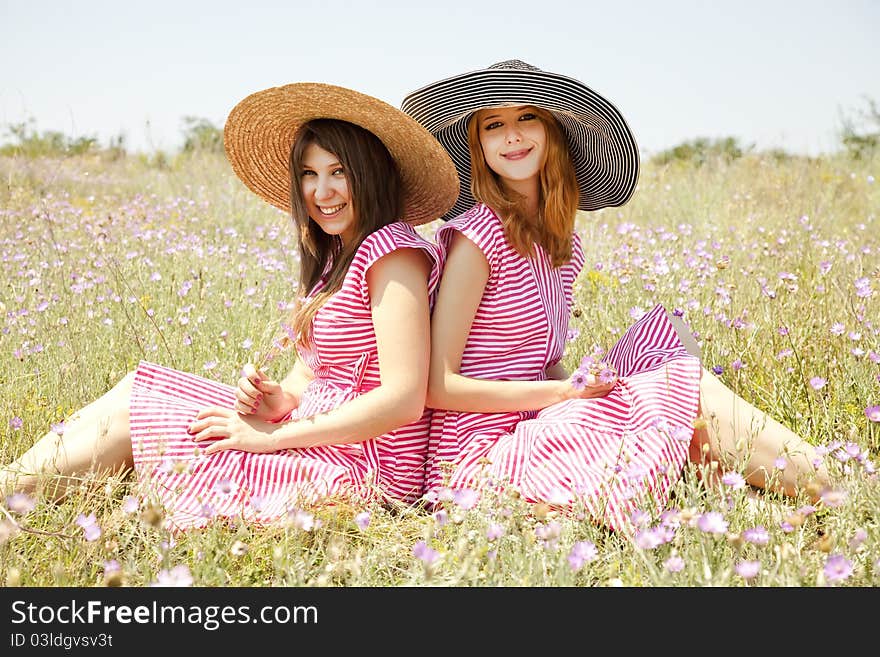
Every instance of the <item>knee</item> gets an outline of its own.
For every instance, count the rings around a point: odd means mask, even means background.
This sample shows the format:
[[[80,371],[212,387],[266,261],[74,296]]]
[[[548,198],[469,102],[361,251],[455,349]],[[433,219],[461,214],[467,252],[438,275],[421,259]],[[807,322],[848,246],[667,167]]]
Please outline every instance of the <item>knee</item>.
[[[111,390],[111,394],[115,397],[126,400],[129,399],[133,386],[135,375],[135,371],[130,371],[117,382]]]
[[[730,390],[715,374],[704,368],[703,366],[700,379],[700,391],[703,397],[713,398]]]

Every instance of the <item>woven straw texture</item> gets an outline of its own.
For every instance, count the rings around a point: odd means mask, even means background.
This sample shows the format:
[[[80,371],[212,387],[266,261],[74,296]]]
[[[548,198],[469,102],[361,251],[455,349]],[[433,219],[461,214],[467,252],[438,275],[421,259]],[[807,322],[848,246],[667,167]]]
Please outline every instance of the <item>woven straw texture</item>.
[[[303,123],[316,118],[341,119],[361,126],[379,137],[397,163],[405,191],[405,214],[399,218],[416,225],[434,220],[448,211],[459,193],[459,182],[455,167],[446,151],[424,127],[398,109],[376,98],[345,88],[319,83],[296,83],[263,90],[250,95],[237,104],[230,113],[224,128],[224,143],[227,157],[234,171],[247,187],[269,203],[287,212],[291,210],[290,195],[289,156],[296,132]]]

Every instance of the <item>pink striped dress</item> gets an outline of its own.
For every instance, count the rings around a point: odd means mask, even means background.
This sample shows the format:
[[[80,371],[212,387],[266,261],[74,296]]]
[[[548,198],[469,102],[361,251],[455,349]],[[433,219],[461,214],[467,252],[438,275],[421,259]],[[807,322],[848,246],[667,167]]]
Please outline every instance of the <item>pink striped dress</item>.
[[[260,524],[285,518],[302,504],[314,503],[338,494],[354,500],[381,499],[411,503],[422,495],[430,414],[427,410],[419,420],[392,432],[364,442],[288,450],[263,455],[230,449],[205,456],[186,431],[200,409],[214,405],[234,407],[234,387],[144,361],[137,367],[130,404],[130,426],[135,467],[143,489],[164,507],[169,524],[175,531],[206,525],[213,518],[237,518]],[[318,311],[313,326],[313,345],[299,354],[316,375],[302,395],[300,405],[288,418],[307,417],[332,409],[380,384],[376,339],[372,322],[366,271],[381,257],[399,248],[417,248],[428,254],[433,264],[428,284],[432,299],[439,277],[439,254],[436,247],[417,233],[409,224],[397,221],[370,234],[359,247],[340,290]]]
[[[686,351],[662,306],[657,306],[631,326],[606,356],[620,374],[618,384],[606,398],[569,400],[535,411],[484,413],[433,410],[426,477],[426,500],[435,501],[445,487],[454,490],[514,487],[528,502],[544,502],[568,512],[586,512],[595,522],[614,530],[632,526],[632,514],[636,509],[654,513],[662,509],[686,462],[698,405],[700,360]],[[578,235],[574,235],[571,261],[556,269],[539,246],[533,259],[521,257],[506,241],[500,219],[485,205],[480,204],[441,227],[436,236],[443,255],[457,230],[481,248],[490,266],[490,274],[463,353],[460,373],[471,378],[510,380],[544,380],[546,368],[561,361],[566,341],[574,282],[585,260]]]

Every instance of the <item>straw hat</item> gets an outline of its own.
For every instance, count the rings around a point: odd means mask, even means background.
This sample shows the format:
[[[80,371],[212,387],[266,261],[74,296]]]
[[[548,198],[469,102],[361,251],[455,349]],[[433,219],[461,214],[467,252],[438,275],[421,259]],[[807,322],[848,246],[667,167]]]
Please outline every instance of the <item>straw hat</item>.
[[[358,125],[375,134],[384,144],[397,164],[404,188],[404,220],[415,225],[428,222],[446,213],[453,204],[459,192],[459,183],[455,168],[448,154],[427,130],[397,108],[373,97],[346,88],[320,83],[295,83],[259,91],[244,98],[230,112],[224,128],[224,142],[226,153],[234,171],[247,187],[269,203],[287,212],[291,212],[289,158],[296,131],[304,122],[319,118],[341,119]]]
[[[566,135],[579,187],[579,210],[593,210],[626,204],[634,191],[639,173],[639,154],[635,138],[622,115],[611,102],[576,79],[542,70],[519,60],[508,60],[491,65],[487,68],[462,74],[432,83],[407,95],[400,108],[431,132],[451,154],[459,174],[461,189],[457,203],[442,218],[447,221],[468,209],[476,202],[471,193],[471,166],[467,135],[467,122],[474,112],[483,108],[514,105],[533,105],[550,111],[561,124]]]

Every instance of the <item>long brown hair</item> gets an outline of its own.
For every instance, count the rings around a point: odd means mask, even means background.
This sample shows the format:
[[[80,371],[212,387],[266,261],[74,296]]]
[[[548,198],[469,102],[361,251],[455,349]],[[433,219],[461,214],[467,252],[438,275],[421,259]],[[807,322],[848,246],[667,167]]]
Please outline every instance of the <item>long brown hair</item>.
[[[316,119],[303,124],[298,130],[290,155],[291,203],[293,221],[298,230],[300,259],[299,268],[299,299],[294,307],[291,323],[292,332],[299,344],[306,345],[311,335],[312,322],[317,312],[327,299],[339,290],[354,256],[363,239],[381,227],[400,219],[404,212],[403,185],[396,163],[380,139],[364,128],[342,120],[330,119]],[[334,154],[343,167],[355,218],[355,239],[346,246],[338,235],[329,235],[309,216],[302,194],[301,181],[304,151],[312,143]],[[302,301],[323,278],[324,284],[320,291],[307,301]]]
[[[529,111],[535,114],[545,127],[547,142],[544,161],[539,171],[540,193],[538,201],[538,215],[535,222],[529,217],[525,205],[526,199],[516,191],[506,188],[500,178],[487,164],[480,144],[478,112],[471,117],[468,124],[468,139],[471,161],[471,191],[474,197],[494,210],[501,218],[506,237],[517,252],[526,257],[533,256],[533,244],[540,244],[548,254],[553,265],[559,267],[571,258],[571,240],[578,203],[578,186],[572,161],[562,127],[551,113],[541,108],[529,106]]]

